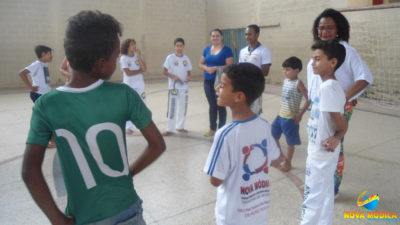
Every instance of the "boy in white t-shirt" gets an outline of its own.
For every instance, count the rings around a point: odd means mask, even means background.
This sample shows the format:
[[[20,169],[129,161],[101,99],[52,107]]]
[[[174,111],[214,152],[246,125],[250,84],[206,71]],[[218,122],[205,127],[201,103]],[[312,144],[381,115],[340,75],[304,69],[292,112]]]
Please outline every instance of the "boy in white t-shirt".
[[[216,224],[220,225],[267,224],[268,218],[268,209],[270,204],[269,189],[269,165],[277,166],[283,159],[274,139],[271,134],[271,128],[268,122],[251,111],[250,104],[261,95],[265,86],[265,79],[260,69],[251,63],[239,63],[226,66],[220,84],[215,88],[218,98],[216,103],[220,106],[227,106],[231,108],[233,122],[224,126],[217,131],[205,165],[203,171],[211,176],[210,181],[213,186],[218,187],[216,204],[215,208]]]
[[[344,114],[344,107],[346,100],[344,91],[335,77],[335,71],[343,62],[345,58],[346,52],[345,48],[335,40],[319,41],[314,43],[312,47],[313,53],[313,61],[312,66],[315,74],[319,74],[321,78],[322,82],[317,94],[312,101],[312,105],[309,119],[307,127],[309,137],[308,154],[306,164],[304,199],[302,207],[302,216],[301,225],[329,225],[333,223],[334,207],[334,182],[333,178],[339,155],[340,142],[347,130],[347,122]]]
[[[35,52],[39,60],[37,60],[19,72],[20,77],[26,85],[30,90],[30,99],[34,102],[42,95],[46,93],[50,92],[51,88],[50,87],[50,79],[48,66],[48,62],[52,62],[52,50],[50,47],[42,45],[37,45],[35,48]],[[28,80],[28,73],[31,77],[32,83]]]
[[[166,132],[163,133],[164,136],[170,136],[175,129],[175,127],[178,132],[185,133],[189,132],[184,128],[184,124],[187,111],[188,101],[188,83],[191,79],[190,72],[192,68],[191,61],[187,56],[183,54],[183,50],[185,46],[184,39],[182,38],[176,38],[174,41],[174,45],[175,53],[168,55],[163,65],[164,69],[163,74],[168,77],[168,84],[169,88],[168,103],[167,118],[168,120]]]
[[[136,41],[133,39],[125,39],[121,45],[121,49],[120,66],[121,70],[123,73],[123,82],[129,86],[136,91],[141,98],[144,103],[146,96],[145,93],[145,85],[142,72],[146,72],[147,68],[141,57],[141,52],[136,46]],[[127,121],[126,126],[126,134],[130,135],[133,133],[134,125],[131,121]]]
[[[35,48],[35,53],[39,59],[34,62],[19,72],[19,75],[23,81],[30,90],[30,96],[31,100],[35,103],[38,98],[43,95],[51,91],[50,82],[50,78],[48,66],[48,63],[52,61],[52,50],[50,47],[43,45],[37,45]],[[47,146],[49,148],[56,148],[53,136]],[[32,83],[28,80],[28,73],[31,77]]]

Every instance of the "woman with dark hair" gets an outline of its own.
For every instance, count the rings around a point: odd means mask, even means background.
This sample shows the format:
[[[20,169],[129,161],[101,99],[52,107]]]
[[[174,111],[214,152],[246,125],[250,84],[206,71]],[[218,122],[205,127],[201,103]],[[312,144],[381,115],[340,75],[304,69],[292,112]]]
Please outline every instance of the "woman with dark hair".
[[[225,125],[226,119],[226,108],[217,105],[217,98],[214,85],[216,80],[217,70],[222,71],[222,68],[227,65],[233,63],[234,60],[232,51],[229,47],[225,46],[222,41],[223,39],[222,31],[218,29],[215,29],[210,32],[211,40],[212,45],[205,48],[201,57],[199,65],[200,69],[204,71],[204,88],[207,99],[209,104],[209,108],[210,130],[204,133],[205,136],[213,136],[217,128],[217,115],[219,118],[218,129]]]
[[[336,78],[345,92],[346,97],[346,101],[344,113],[347,121],[349,121],[353,111],[353,107],[357,104],[356,98],[360,96],[364,91],[373,81],[372,75],[368,67],[360,57],[355,49],[348,44],[350,37],[350,27],[348,22],[344,15],[333,9],[326,9],[315,19],[312,30],[314,41],[319,40],[327,41],[328,40],[336,39],[346,48],[346,55],[344,63],[339,67],[335,73]],[[312,64],[312,58],[307,67],[308,96],[311,101],[316,97],[321,82],[321,78],[313,73]],[[342,139],[337,169],[334,176],[335,184],[335,197],[337,197],[342,178],[344,166],[343,139]]]

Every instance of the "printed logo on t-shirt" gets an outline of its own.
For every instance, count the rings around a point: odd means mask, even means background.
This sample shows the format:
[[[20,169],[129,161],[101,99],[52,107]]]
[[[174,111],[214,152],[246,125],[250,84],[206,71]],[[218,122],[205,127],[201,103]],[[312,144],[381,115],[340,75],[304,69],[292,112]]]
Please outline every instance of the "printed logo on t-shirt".
[[[318,126],[318,122],[320,111],[319,112],[319,107],[320,101],[318,97],[316,97],[312,103],[312,105],[308,123],[307,126],[308,133],[309,137],[309,143],[315,144],[317,134]]]
[[[127,67],[131,67],[131,63],[129,61],[127,65],[129,66]]]
[[[138,58],[135,62],[138,67],[140,64]]]
[[[252,175],[259,173],[262,171],[267,174],[268,174],[268,163],[267,144],[267,140],[265,139],[260,143],[262,144],[255,144],[248,146],[243,147],[241,152],[245,155],[243,163],[243,169],[245,173],[242,175],[243,180],[248,181]],[[257,150],[262,152],[265,159],[265,161],[260,165],[249,165],[248,160],[252,153],[255,153]]]
[[[242,206],[236,210],[243,215],[245,217],[251,217],[256,215],[262,213],[268,209],[269,205],[269,181],[267,175],[254,180],[250,180],[251,176],[262,173],[268,174],[268,163],[267,140],[265,139],[259,144],[255,144],[248,146],[244,146],[242,149],[242,153],[244,154],[243,167],[244,174],[242,175],[242,179],[247,183],[240,185],[240,197]],[[247,181],[253,181],[250,183]]]
[[[178,66],[179,65],[178,61],[175,61],[174,64],[174,66]]]
[[[183,62],[184,67],[188,66],[187,65],[187,61],[185,59]]]
[[[48,84],[50,83],[50,80],[48,67],[43,67],[43,70],[45,79],[45,83]]]

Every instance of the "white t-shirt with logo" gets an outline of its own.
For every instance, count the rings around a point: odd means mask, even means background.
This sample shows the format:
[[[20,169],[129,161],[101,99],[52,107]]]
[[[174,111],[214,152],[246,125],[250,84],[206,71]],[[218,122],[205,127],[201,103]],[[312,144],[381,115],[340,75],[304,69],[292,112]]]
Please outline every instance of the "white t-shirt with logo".
[[[46,63],[41,62],[37,60],[25,68],[29,71],[29,75],[31,76],[32,80],[32,86],[38,86],[38,91],[35,92],[42,95],[51,91],[48,64]]]
[[[271,64],[271,53],[269,49],[261,44],[259,46],[252,50],[251,51],[249,47],[248,46],[242,49],[241,50],[239,56],[239,62],[248,62],[253,64],[260,68],[263,66],[261,65],[267,65]]]
[[[269,174],[268,176],[270,162],[278,158],[280,153],[275,141],[271,134],[270,124],[259,116],[255,116],[247,121],[233,121],[217,131],[205,165],[203,171],[209,175],[224,181],[217,189],[217,198],[215,210],[216,221],[218,225],[227,224],[231,225],[258,224],[267,224],[268,216],[268,210],[270,203]]]
[[[345,93],[348,89],[353,86],[355,82],[359,80],[363,80],[367,81],[370,86],[373,82],[373,77],[371,72],[368,67],[358,54],[356,50],[345,41],[339,41],[345,47],[346,51],[346,56],[344,61],[342,65],[335,71],[335,76],[341,87],[342,87]],[[307,74],[308,92],[308,96],[310,100],[314,99],[318,91],[322,81],[319,75],[315,75],[312,68],[312,64],[313,60],[311,59],[307,66]],[[355,99],[362,94],[366,90],[364,89],[348,100],[350,101]]]
[[[123,69],[128,68],[126,69],[133,70],[139,70],[140,68],[140,63],[138,59],[136,54],[132,55],[134,56],[122,55],[121,54],[120,61],[120,67],[123,73],[123,82],[133,88],[142,88],[144,89],[145,84],[143,78],[143,74],[141,73],[136,75],[130,76],[127,75]]]
[[[170,73],[178,77],[183,82],[177,82],[173,79],[169,77],[168,76],[169,85],[169,89],[182,89],[187,90],[189,87],[187,82],[185,82],[189,73],[187,72],[192,70],[192,65],[190,59],[185,55],[179,56],[174,53],[172,53],[166,57],[166,59],[163,65],[163,67],[167,69],[169,73]]]
[[[326,160],[338,154],[341,145],[338,145],[334,152],[330,152],[326,151],[322,144],[324,141],[335,134],[335,130],[333,122],[331,120],[330,112],[338,112],[342,114],[344,113],[345,98],[345,94],[343,90],[338,81],[331,79],[324,81],[320,86],[320,89],[315,97],[312,101],[312,105],[310,114],[307,126],[308,136],[308,157],[315,159],[322,160]]]

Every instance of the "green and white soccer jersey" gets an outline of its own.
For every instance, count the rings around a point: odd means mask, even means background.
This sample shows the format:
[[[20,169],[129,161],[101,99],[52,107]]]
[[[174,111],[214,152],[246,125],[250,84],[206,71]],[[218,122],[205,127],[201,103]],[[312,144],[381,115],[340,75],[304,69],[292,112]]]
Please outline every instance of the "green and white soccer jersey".
[[[151,122],[151,113],[136,92],[126,85],[106,82],[100,80],[85,88],[75,88],[61,87],[40,98],[34,105],[29,134],[27,142],[46,146],[51,136],[54,135],[61,166],[68,194],[68,202],[66,214],[76,217],[76,224],[84,224],[110,217],[124,210],[134,203],[138,198],[134,189],[127,158],[125,134],[125,122],[130,119],[139,130],[145,127]]]

